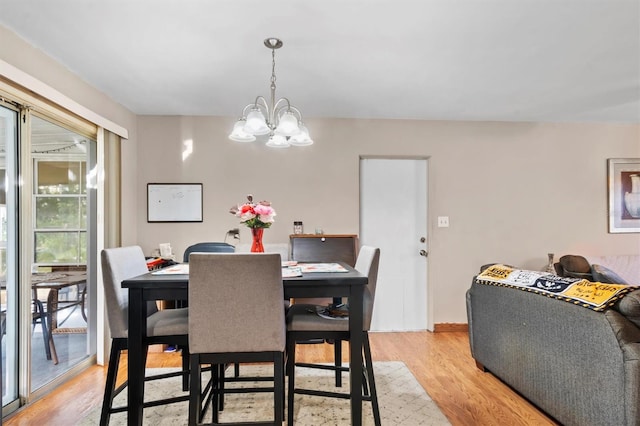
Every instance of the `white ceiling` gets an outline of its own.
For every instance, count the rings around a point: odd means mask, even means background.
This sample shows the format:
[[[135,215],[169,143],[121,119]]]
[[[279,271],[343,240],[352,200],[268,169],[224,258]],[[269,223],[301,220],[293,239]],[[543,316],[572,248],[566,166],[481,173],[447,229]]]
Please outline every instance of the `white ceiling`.
[[[73,72],[137,114],[239,116],[241,109],[258,95],[268,96],[272,53],[262,44],[266,37],[280,37],[285,46],[276,52],[277,96],[286,96],[307,117],[385,118],[512,121],[585,121],[640,122],[640,0],[166,0],[0,0],[0,23],[69,68]]]

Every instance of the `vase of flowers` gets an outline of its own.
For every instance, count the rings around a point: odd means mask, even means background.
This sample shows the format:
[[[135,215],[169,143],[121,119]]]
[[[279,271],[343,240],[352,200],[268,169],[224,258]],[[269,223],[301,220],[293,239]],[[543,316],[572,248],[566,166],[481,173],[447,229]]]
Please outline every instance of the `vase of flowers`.
[[[274,217],[276,213],[269,201],[261,201],[257,203],[253,203],[253,196],[249,194],[245,203],[234,206],[230,209],[230,213],[240,218],[240,222],[250,228],[252,233],[252,241],[251,252],[264,252],[264,247],[262,242],[263,232],[265,228],[269,228],[274,221]]]

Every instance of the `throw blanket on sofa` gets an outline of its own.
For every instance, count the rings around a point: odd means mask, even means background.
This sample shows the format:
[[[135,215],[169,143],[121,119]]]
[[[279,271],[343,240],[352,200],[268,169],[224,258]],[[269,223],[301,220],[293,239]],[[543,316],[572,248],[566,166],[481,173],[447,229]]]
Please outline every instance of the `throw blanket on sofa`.
[[[627,293],[640,287],[618,284],[606,284],[577,278],[561,277],[545,272],[515,269],[498,263],[486,269],[475,278],[478,283],[516,288],[569,302],[596,311],[604,311]]]

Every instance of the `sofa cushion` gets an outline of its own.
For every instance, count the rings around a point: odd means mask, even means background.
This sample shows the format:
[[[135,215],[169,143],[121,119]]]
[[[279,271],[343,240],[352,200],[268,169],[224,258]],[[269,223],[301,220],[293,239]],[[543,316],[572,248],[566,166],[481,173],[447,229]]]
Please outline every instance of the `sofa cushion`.
[[[585,256],[591,264],[595,264],[602,265],[614,271],[628,283],[632,285],[640,285],[640,254],[634,255],[617,255],[595,256]]]
[[[630,284],[621,277],[615,272],[608,268],[604,266],[596,264],[591,264],[591,270],[594,281],[603,283],[622,284]]]
[[[619,312],[639,327],[640,327],[640,290],[636,290],[625,295],[620,301],[616,303],[615,308]]]

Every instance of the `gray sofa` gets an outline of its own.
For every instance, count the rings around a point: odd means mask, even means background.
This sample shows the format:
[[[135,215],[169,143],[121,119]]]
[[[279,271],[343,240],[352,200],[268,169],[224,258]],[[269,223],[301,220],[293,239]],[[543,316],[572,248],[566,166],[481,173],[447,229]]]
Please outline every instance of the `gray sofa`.
[[[612,308],[602,313],[559,300],[516,289],[475,283],[475,278],[466,296],[471,352],[479,367],[495,375],[561,424],[569,425],[640,426],[640,289],[628,294]]]

